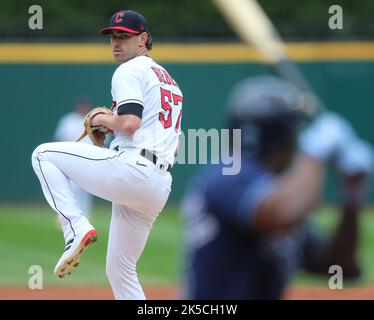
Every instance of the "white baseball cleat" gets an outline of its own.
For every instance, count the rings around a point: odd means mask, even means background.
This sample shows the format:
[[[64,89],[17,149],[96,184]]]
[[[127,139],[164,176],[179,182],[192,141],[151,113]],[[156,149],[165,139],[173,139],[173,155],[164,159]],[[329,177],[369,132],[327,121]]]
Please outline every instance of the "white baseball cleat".
[[[72,272],[73,268],[78,266],[79,264],[81,254],[92,244],[97,241],[97,233],[95,229],[91,228],[89,231],[83,232],[77,235],[66,243],[65,249],[54,270],[54,274],[58,277],[63,278],[65,274],[69,274]]]

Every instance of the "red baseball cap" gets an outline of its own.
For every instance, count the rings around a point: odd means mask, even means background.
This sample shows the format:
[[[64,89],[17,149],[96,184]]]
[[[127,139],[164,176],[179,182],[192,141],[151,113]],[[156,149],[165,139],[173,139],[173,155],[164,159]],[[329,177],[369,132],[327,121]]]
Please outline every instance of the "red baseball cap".
[[[127,31],[128,33],[139,34],[143,32],[148,32],[148,26],[146,21],[144,17],[140,14],[134,11],[130,10],[122,10],[115,13],[111,18],[108,26],[100,30],[100,34],[109,34],[113,30]]]

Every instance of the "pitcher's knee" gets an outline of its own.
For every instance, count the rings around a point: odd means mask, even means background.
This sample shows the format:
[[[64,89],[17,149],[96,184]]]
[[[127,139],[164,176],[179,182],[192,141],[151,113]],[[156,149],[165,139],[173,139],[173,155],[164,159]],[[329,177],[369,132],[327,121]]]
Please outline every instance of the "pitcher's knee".
[[[36,148],[35,149],[32,154],[32,163],[37,163],[38,161],[43,160],[43,157],[48,153],[45,151],[53,150],[55,149],[54,146],[56,143],[54,142],[50,142],[52,143],[45,143],[41,144]]]
[[[31,159],[33,167],[35,168],[38,164],[38,163],[41,159],[41,155],[47,150],[47,147],[48,143],[44,143],[40,145],[33,151]]]

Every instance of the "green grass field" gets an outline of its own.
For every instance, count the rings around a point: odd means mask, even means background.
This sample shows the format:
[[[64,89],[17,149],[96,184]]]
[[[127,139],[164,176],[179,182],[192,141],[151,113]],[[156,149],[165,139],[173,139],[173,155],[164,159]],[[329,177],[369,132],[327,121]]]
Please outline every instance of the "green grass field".
[[[23,286],[28,284],[28,280],[31,275],[28,271],[30,266],[37,265],[43,267],[44,285],[61,285],[65,286],[86,285],[109,285],[105,272],[105,260],[110,218],[110,205],[100,204],[95,207],[92,223],[97,229],[100,240],[83,255],[81,265],[72,275],[61,280],[53,276],[53,269],[62,252],[64,245],[62,234],[57,223],[56,217],[49,207],[38,205],[0,205],[0,250],[1,254],[0,271],[0,285],[14,285]],[[182,280],[183,260],[183,222],[178,213],[178,207],[168,207],[157,220],[138,266],[138,274],[143,285],[167,285],[180,284]],[[374,208],[363,211],[361,219],[361,243],[359,257],[363,270],[363,277],[353,284],[374,284],[374,257],[372,253],[374,246]],[[329,208],[325,208],[315,215],[314,221],[318,227],[327,232],[334,226],[337,218],[336,210]],[[326,278],[313,277],[303,273],[294,279],[294,283],[304,283],[326,284]]]

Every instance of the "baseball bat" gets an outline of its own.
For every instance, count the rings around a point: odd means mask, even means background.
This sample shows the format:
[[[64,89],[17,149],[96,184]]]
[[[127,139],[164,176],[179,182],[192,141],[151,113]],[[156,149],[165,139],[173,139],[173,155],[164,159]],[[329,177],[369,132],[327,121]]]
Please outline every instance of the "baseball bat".
[[[309,84],[296,65],[290,61],[287,55],[286,47],[279,34],[270,19],[259,4],[254,0],[212,0],[216,6],[232,28],[244,43],[251,45],[266,57],[275,72],[280,76],[288,81],[292,82],[302,90],[307,100],[303,105],[303,110],[312,117],[314,117],[325,109],[322,103],[314,93]]]

